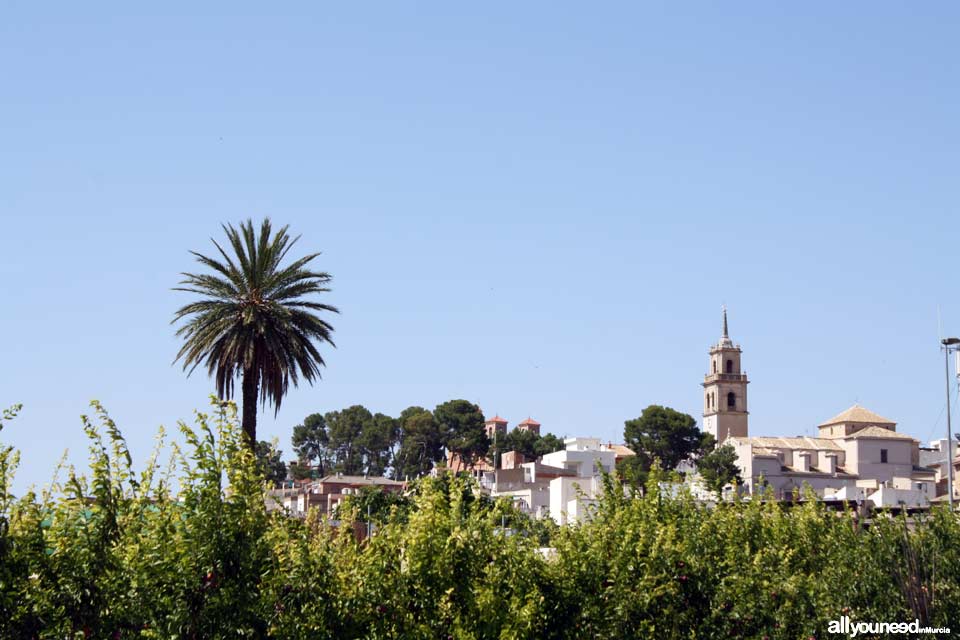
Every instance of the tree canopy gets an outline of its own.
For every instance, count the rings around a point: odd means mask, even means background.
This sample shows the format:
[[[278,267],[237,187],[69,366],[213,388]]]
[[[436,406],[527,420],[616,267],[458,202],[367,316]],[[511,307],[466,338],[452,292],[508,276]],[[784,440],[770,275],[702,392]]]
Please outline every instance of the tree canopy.
[[[347,474],[355,475],[363,473],[365,468],[364,447],[364,431],[373,427],[373,416],[371,412],[361,405],[354,405],[343,410],[328,412],[324,417],[328,428],[329,444],[333,458],[335,470]]]
[[[629,483],[635,486],[642,486],[646,484],[648,475],[657,459],[661,468],[668,471],[673,470],[682,462],[686,461],[712,447],[713,438],[699,429],[693,417],[671,408],[658,405],[647,406],[638,418],[625,421],[624,438],[626,445],[637,454],[623,459],[616,465],[622,477]]]
[[[734,449],[729,443],[725,443],[699,458],[696,463],[698,471],[706,486],[717,494],[718,498],[722,498],[723,489],[727,484],[734,483],[738,484],[742,482],[739,466],[737,464],[737,455]]]
[[[267,441],[258,441],[255,453],[256,455],[257,467],[266,480],[274,484],[285,481],[287,476],[287,469],[286,465],[282,460],[282,451],[278,449],[274,443]]]
[[[627,446],[636,453],[636,461],[632,463],[648,470],[654,459],[659,459],[662,467],[667,470],[673,470],[682,462],[701,450],[704,442],[704,434],[697,426],[696,421],[693,417],[670,408],[658,405],[650,405],[644,409],[640,417],[625,421],[624,438]]]
[[[261,405],[271,403],[277,412],[291,384],[296,387],[301,377],[309,383],[320,378],[320,368],[326,364],[316,344],[327,343],[333,346],[333,328],[318,312],[337,313],[337,308],[307,297],[328,292],[332,278],[328,273],[309,270],[308,265],[321,254],[312,253],[283,265],[288,253],[300,237],[291,238],[286,225],[275,232],[268,217],[262,221],[258,235],[251,219],[241,223],[238,230],[231,225],[222,226],[228,240],[229,252],[213,240],[219,256],[212,258],[197,252],[190,252],[210,273],[182,273],[184,278],[174,290],[199,295],[200,299],[180,307],[172,322],[185,321],[175,333],[184,340],[174,362],[182,361],[184,370],[191,372],[202,364],[215,380],[217,393],[222,400],[232,398],[235,379],[242,376],[242,425],[251,448],[255,448],[258,399]]]
[[[437,406],[434,412],[434,416],[445,436],[447,448],[460,456],[464,463],[469,465],[483,458],[489,449],[490,441],[486,433],[484,417],[478,406],[463,399],[449,401]]]
[[[329,441],[329,435],[327,431],[326,420],[322,414],[316,413],[306,416],[302,424],[294,426],[291,440],[294,450],[297,454],[300,465],[308,466],[316,463],[318,472],[321,477],[325,475],[330,461],[330,456],[328,447]]]
[[[514,428],[514,429],[492,440],[488,457],[492,462],[496,456],[498,460],[502,454],[511,451],[516,451],[523,455],[527,460],[535,460],[544,455],[564,448],[562,440],[556,436],[550,433],[538,435],[533,432]]]
[[[397,454],[394,475],[395,479],[414,478],[429,472],[435,463],[443,460],[443,450],[446,440],[444,431],[431,412],[419,406],[413,406],[404,410],[399,418],[401,443]]]

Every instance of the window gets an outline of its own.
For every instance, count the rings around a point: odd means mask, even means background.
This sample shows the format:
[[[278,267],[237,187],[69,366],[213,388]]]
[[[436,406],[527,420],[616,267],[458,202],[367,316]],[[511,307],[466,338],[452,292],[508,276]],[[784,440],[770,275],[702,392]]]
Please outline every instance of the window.
[[[735,395],[732,391],[727,394],[727,407],[730,409],[734,409],[736,405]],[[885,457],[885,452],[884,455]]]
[[[887,463],[888,461],[888,453],[887,449],[881,449],[880,452],[880,462],[883,463]]]
[[[715,360],[714,360],[712,364],[713,364],[713,373],[716,374],[717,372],[717,364]]]
[[[726,362],[726,373],[733,373],[733,361],[729,359]]]

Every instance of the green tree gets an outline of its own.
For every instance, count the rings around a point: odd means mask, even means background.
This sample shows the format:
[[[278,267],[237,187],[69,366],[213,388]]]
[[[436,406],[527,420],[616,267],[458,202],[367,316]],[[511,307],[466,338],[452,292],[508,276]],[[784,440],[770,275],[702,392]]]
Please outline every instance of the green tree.
[[[487,437],[483,414],[478,406],[466,400],[458,399],[438,405],[434,411],[434,416],[445,435],[447,448],[451,451],[458,454],[465,463],[469,465],[485,456],[490,446],[490,439]]]
[[[654,459],[659,459],[662,467],[666,470],[672,470],[681,462],[688,459],[702,448],[704,435],[697,426],[693,417],[670,408],[657,405],[651,405],[644,409],[640,417],[625,422],[624,438],[627,446],[636,453],[636,461],[629,463],[649,471]]]
[[[718,498],[722,498],[723,488],[729,483],[741,483],[740,471],[737,461],[737,455],[734,449],[728,442],[699,457],[696,463],[697,468],[706,486],[717,494]]]
[[[490,445],[487,457],[493,462],[499,462],[505,452],[516,451],[529,460],[535,459],[537,456],[535,450],[536,444],[538,440],[538,436],[532,432],[525,430],[514,429],[504,434],[499,434],[490,439]]]
[[[338,505],[335,517],[341,518],[355,510],[356,517],[362,521],[366,521],[369,513],[370,519],[378,524],[385,522],[395,506],[398,510],[401,518],[405,517],[410,508],[411,499],[399,493],[384,490],[380,487],[372,486],[370,487],[362,487],[359,492],[345,497],[343,501]]]
[[[303,460],[298,460],[297,463],[290,466],[290,474],[294,480],[307,480],[315,477],[313,469],[307,461]]]
[[[400,428],[399,438],[401,443],[394,465],[394,479],[415,478],[429,472],[435,463],[442,460],[445,435],[431,412],[421,407],[413,406],[404,410],[399,418]]]
[[[363,453],[366,472],[372,476],[382,476],[393,463],[392,456],[395,443],[399,436],[399,420],[381,413],[376,413],[365,427],[361,435],[360,443]]]
[[[536,442],[534,448],[535,457],[539,457],[553,452],[563,450],[565,446],[562,439],[551,433],[547,433],[539,438]]]
[[[274,233],[269,219],[264,219],[258,235],[251,220],[241,223],[238,230],[231,225],[223,226],[232,255],[213,240],[220,257],[213,258],[191,251],[197,261],[213,272],[200,274],[186,273],[176,290],[198,295],[202,298],[181,307],[175,314],[173,322],[186,321],[176,332],[185,341],[176,358],[189,373],[202,364],[215,379],[217,394],[222,399],[233,397],[235,378],[242,377],[242,427],[252,450],[256,444],[257,404],[272,403],[276,413],[291,383],[296,387],[301,376],[310,384],[319,377],[324,362],[316,343],[332,344],[333,327],[316,312],[337,313],[337,308],[306,298],[311,295],[329,292],[330,274],[306,268],[320,253],[309,254],[285,265],[281,264],[298,239],[288,235],[286,225]]]
[[[285,481],[287,476],[287,469],[286,465],[282,460],[282,451],[276,448],[276,444],[268,441],[258,441],[255,453],[258,468],[268,481],[276,484]]]
[[[318,472],[321,477],[326,475],[330,458],[329,445],[329,435],[323,414],[315,413],[304,418],[303,423],[294,427],[291,441],[299,461],[298,468],[302,463],[305,467],[316,463]]]
[[[562,440],[553,434],[548,433],[542,436],[526,430],[514,429],[509,432],[492,439],[487,457],[492,461],[501,457],[504,452],[515,451],[520,453],[529,461],[535,460],[548,453],[560,450],[564,448]]]
[[[333,457],[335,470],[355,476],[364,472],[363,432],[373,424],[373,416],[370,411],[361,405],[354,405],[340,411],[327,412],[324,417],[327,424],[330,449]]]

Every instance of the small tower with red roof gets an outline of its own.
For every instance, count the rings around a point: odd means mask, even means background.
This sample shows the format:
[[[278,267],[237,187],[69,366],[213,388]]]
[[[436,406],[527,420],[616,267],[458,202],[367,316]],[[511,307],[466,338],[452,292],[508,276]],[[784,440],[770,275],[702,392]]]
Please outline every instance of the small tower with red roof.
[[[508,421],[498,415],[485,421],[486,435],[487,433],[488,438],[493,439],[496,434],[502,435],[506,434]]]
[[[540,431],[541,423],[538,422],[529,417],[518,424],[516,428],[522,431],[528,431],[538,436],[540,435]]]

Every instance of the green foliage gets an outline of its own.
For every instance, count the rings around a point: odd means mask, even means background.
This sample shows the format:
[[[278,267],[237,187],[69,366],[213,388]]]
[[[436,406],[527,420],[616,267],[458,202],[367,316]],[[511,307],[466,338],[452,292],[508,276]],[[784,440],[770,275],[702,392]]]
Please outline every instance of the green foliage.
[[[399,420],[378,412],[364,428],[359,439],[365,463],[365,472],[372,476],[383,476],[393,462],[393,448],[399,436]]]
[[[551,433],[547,433],[539,437],[534,444],[534,456],[538,458],[549,453],[563,450],[565,446],[561,438]]]
[[[291,238],[285,225],[274,233],[269,219],[263,219],[258,235],[251,220],[241,223],[238,230],[231,225],[223,226],[232,254],[213,241],[220,257],[213,258],[191,251],[197,261],[214,273],[183,273],[184,278],[174,290],[195,294],[202,298],[179,308],[172,322],[186,321],[176,332],[185,341],[176,358],[190,372],[202,364],[215,380],[218,396],[223,399],[232,398],[235,379],[242,375],[243,425],[251,448],[255,447],[257,403],[271,402],[277,411],[291,383],[296,386],[301,376],[310,383],[319,378],[324,361],[315,343],[332,343],[333,327],[316,312],[338,312],[335,307],[311,300],[306,297],[329,292],[330,274],[308,270],[308,266],[320,253],[309,254],[282,266],[284,259],[300,237]]]
[[[316,413],[307,416],[301,424],[294,427],[291,441],[300,462],[306,466],[316,464],[319,477],[326,476],[331,460],[328,446],[329,440],[325,418],[322,414]]]
[[[616,463],[616,470],[619,477],[623,478],[624,482],[635,489],[645,487],[648,481],[648,475],[650,470],[650,466],[646,459],[639,456],[627,456]]]
[[[266,638],[289,639],[674,638],[693,639],[825,637],[828,622],[847,614],[853,621],[914,620],[934,626],[955,626],[960,616],[960,519],[942,507],[912,523],[879,512],[867,527],[848,512],[834,512],[816,500],[790,507],[753,498],[706,508],[686,494],[674,498],[658,491],[664,475],[653,464],[645,491],[625,494],[615,477],[607,477],[593,520],[567,528],[528,519],[506,500],[485,499],[472,479],[447,474],[417,481],[407,499],[364,491],[343,506],[348,522],[337,531],[314,514],[304,521],[265,511],[263,478],[238,426],[234,405],[215,402],[211,414],[197,414],[195,427],[180,426],[186,445],[163,464],[164,434],[144,471],[135,474],[121,433],[98,404],[83,426],[91,443],[89,472],[68,470],[66,480],[40,495],[9,495],[16,452],[0,446],[0,638]],[[364,518],[368,503],[379,525],[371,539],[355,536],[348,520]],[[546,558],[537,549],[547,543],[555,550]]]
[[[290,468],[290,474],[294,480],[316,479],[323,476],[319,476],[319,471],[310,466],[308,462],[304,460],[301,460],[296,463],[291,463]]]
[[[402,521],[408,514],[411,503],[411,499],[399,493],[385,491],[380,487],[373,486],[360,488],[359,493],[347,496],[337,508],[337,517],[343,517],[347,514],[353,514],[349,517],[357,517],[366,522],[368,517],[374,522],[381,524],[392,518]]]
[[[737,456],[733,447],[729,444],[724,444],[701,456],[696,463],[699,474],[708,488],[717,494],[718,498],[722,498],[723,489],[728,483],[740,484],[742,481],[737,463]]]
[[[338,471],[352,475],[364,473],[375,476],[381,476],[396,465],[395,455],[400,439],[400,421],[381,413],[373,414],[362,405],[355,405],[339,411],[332,411],[324,415],[314,414],[307,416],[302,424],[294,427],[292,442],[303,466],[308,467],[316,461],[317,477],[322,477],[332,471]],[[296,473],[302,477],[309,477],[308,471],[298,469]]]
[[[529,461],[535,460],[544,455],[564,448],[562,440],[553,434],[548,433],[542,436],[538,435],[531,431],[518,429],[515,428],[505,434],[499,435],[491,440],[490,448],[487,457],[492,461],[495,456],[499,459],[504,452],[515,451],[520,453]]]
[[[664,469],[673,469],[681,462],[688,459],[691,455],[701,450],[705,435],[697,428],[695,418],[670,408],[657,405],[650,405],[644,409],[640,417],[625,422],[624,438],[627,446],[636,453],[636,462],[632,463],[648,471],[656,458]]]
[[[285,481],[287,476],[287,469],[286,464],[281,460],[282,452],[277,448],[275,443],[266,441],[258,441],[255,453],[258,468],[266,480],[272,484],[276,484]]]
[[[334,466],[333,470],[352,475],[363,474],[366,466],[364,443],[364,432],[373,427],[374,418],[370,411],[361,405],[355,405],[339,411],[328,412],[324,417],[327,425],[329,437],[329,445]]]
[[[399,419],[401,445],[396,457],[394,479],[416,478],[429,472],[434,464],[442,460],[446,438],[444,432],[432,413],[421,407],[414,406],[404,410]]]
[[[434,411],[434,416],[446,438],[446,445],[449,450],[460,455],[466,464],[471,464],[485,456],[490,446],[490,441],[486,434],[483,414],[478,406],[465,400],[452,400],[437,406]]]

